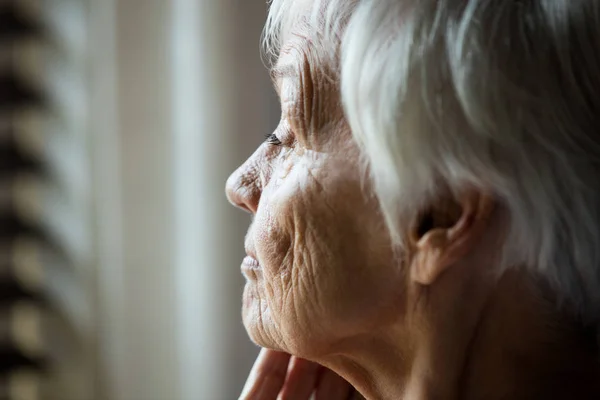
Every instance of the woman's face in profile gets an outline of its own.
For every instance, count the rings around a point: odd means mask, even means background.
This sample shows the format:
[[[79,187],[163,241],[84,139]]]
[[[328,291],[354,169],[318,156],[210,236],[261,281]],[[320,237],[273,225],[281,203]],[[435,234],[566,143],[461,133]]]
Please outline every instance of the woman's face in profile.
[[[374,328],[386,315],[387,310],[397,309],[397,290],[401,269],[392,263],[388,234],[370,190],[366,172],[359,160],[359,151],[343,118],[336,85],[325,77],[319,65],[310,64],[314,57],[307,41],[297,32],[283,48],[273,75],[282,110],[280,125],[256,151],[228,180],[227,193],[231,202],[252,213],[254,217],[245,240],[247,256],[241,268],[247,280],[243,302],[243,318],[246,329],[257,344],[305,356],[333,351],[346,338]]]

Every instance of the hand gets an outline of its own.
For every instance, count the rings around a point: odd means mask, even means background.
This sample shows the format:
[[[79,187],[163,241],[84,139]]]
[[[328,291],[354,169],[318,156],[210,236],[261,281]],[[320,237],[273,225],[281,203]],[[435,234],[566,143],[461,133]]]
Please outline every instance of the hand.
[[[315,363],[280,352],[266,349],[262,349],[251,371],[239,400],[339,400],[364,399],[348,382],[332,371]]]

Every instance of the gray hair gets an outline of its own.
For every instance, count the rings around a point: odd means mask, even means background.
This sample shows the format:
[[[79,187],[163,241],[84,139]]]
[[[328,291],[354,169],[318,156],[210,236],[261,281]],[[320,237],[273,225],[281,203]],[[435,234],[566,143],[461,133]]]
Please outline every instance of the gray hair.
[[[311,29],[312,41],[323,45],[337,65],[345,114],[355,138],[365,153],[378,196],[393,239],[402,244],[403,227],[438,196],[442,183],[454,193],[472,187],[494,194],[508,212],[510,223],[499,273],[511,267],[526,266],[533,274],[545,277],[557,293],[587,319],[598,320],[600,308],[600,188],[597,184],[600,168],[600,2],[595,0],[352,0],[272,0],[264,37],[267,52],[276,53],[301,17]]]

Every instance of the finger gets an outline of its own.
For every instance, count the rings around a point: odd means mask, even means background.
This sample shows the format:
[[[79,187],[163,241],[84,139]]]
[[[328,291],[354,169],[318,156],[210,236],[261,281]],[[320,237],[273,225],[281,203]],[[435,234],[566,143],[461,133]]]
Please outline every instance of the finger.
[[[315,400],[344,400],[348,398],[352,389],[351,385],[341,377],[334,372],[328,369],[325,369],[320,376],[315,395]]]
[[[250,373],[243,390],[239,398],[241,400],[275,400],[285,381],[290,358],[289,354],[266,349],[262,349]]]
[[[301,358],[292,357],[290,363],[286,380],[282,390],[279,395],[278,400],[308,400],[313,392],[314,392],[321,367],[317,364]]]

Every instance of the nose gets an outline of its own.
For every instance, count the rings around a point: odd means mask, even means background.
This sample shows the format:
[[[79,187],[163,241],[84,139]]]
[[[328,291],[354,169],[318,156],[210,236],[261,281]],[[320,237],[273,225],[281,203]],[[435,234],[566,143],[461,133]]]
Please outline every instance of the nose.
[[[234,171],[227,180],[226,187],[226,194],[228,199],[231,204],[252,214],[256,214],[261,194],[261,186],[258,178],[259,174],[258,166],[247,162]]]

